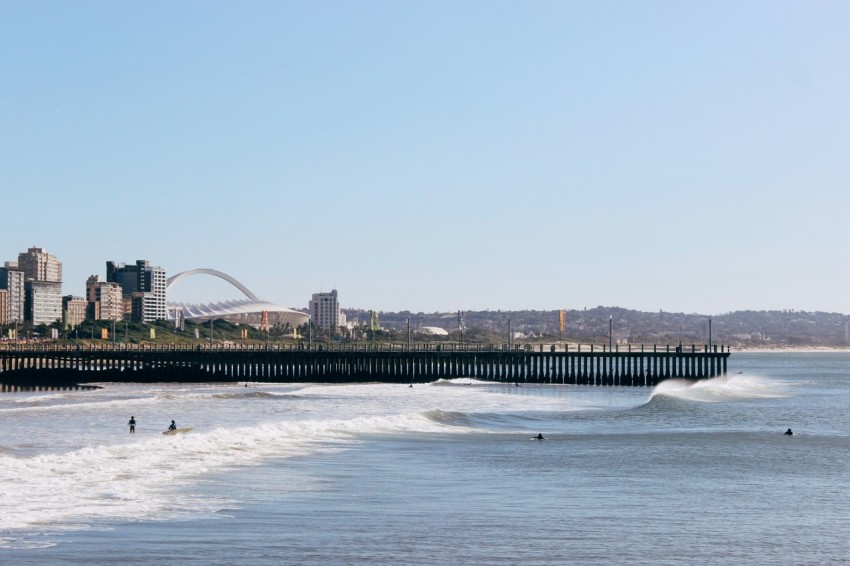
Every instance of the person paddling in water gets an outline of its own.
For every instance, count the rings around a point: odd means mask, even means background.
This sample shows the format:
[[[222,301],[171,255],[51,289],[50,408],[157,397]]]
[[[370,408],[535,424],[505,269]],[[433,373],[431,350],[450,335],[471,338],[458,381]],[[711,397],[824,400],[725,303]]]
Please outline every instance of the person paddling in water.
[[[129,427],[129,431],[131,435],[135,433],[135,428],[136,422],[133,415],[131,417],[128,423]]]
[[[788,428],[784,435],[792,435],[794,434],[791,428]]]
[[[172,431],[177,429],[176,424],[174,420],[172,420],[171,423],[168,428],[169,431]]]
[[[535,437],[534,437],[535,439],[540,440],[544,440],[544,438],[542,434],[540,433]]]

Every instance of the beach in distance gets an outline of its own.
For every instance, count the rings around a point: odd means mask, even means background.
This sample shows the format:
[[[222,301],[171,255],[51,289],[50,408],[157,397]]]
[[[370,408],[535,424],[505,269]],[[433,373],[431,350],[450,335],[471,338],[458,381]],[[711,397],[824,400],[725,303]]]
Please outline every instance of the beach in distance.
[[[0,397],[0,555],[13,564],[362,564],[731,564],[838,564],[850,554],[850,521],[846,513],[850,485],[850,351],[775,352],[732,352],[727,376],[693,383],[676,378],[651,387],[609,387],[485,382],[464,378],[417,384],[224,383],[220,384],[101,384],[100,390],[11,392]],[[173,419],[183,434],[162,435]],[[135,434],[127,425],[133,415]]]

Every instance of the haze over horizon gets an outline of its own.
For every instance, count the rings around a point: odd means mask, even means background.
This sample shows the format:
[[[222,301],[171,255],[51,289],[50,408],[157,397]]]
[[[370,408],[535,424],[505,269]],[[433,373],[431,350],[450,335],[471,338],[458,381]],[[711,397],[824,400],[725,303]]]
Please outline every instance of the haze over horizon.
[[[741,310],[796,310],[850,313],[850,263],[847,258],[850,163],[850,75],[845,71],[850,52],[850,3],[777,1],[698,4],[667,2],[258,2],[4,3],[0,9],[2,85],[0,89],[0,208],[4,222],[0,264],[37,245],[63,261],[63,293],[83,296],[87,276],[104,273],[105,262],[147,259],[170,275],[193,268],[213,268],[232,275],[265,300],[303,309],[312,293],[338,288],[342,308],[424,312],[467,310],[572,309],[605,305],[635,310],[717,314]],[[238,293],[219,281],[185,281],[185,292],[202,301],[234,298]]]

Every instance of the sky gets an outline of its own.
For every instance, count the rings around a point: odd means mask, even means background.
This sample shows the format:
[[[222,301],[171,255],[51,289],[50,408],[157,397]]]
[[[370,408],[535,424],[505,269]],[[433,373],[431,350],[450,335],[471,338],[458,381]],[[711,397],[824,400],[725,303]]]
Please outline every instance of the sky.
[[[413,312],[620,307],[639,310],[718,314],[739,310],[790,309],[850,313],[850,72],[850,3],[841,1],[426,1],[22,1],[0,0],[0,262],[35,245],[63,261],[63,293],[83,296],[88,275],[105,276],[105,261],[150,260],[171,275],[194,268],[213,268],[234,276],[260,297],[288,307],[306,307],[312,293],[337,289],[342,307]],[[182,280],[169,299],[207,301],[237,298],[241,294],[222,280],[200,276]]]

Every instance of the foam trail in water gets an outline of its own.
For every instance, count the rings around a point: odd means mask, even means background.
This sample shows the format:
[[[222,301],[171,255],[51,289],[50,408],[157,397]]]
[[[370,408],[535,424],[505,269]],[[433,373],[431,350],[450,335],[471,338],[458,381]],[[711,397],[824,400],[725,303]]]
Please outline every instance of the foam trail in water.
[[[98,517],[120,517],[138,519],[152,519],[173,513],[198,511],[199,506],[220,507],[224,502],[200,499],[190,494],[181,494],[180,486],[193,483],[193,478],[230,467],[255,464],[268,459],[289,457],[339,449],[357,443],[359,435],[405,431],[430,432],[447,430],[445,426],[421,415],[364,416],[348,419],[266,423],[248,427],[215,429],[205,433],[194,433],[172,437],[155,437],[108,446],[92,446],[61,454],[44,454],[31,458],[19,458],[0,452],[0,496],[8,510],[0,516],[0,532],[40,525],[51,526],[81,527]]]
[[[34,404],[0,403],[0,419],[14,418],[21,426],[0,438],[0,548],[7,545],[1,540],[24,530],[76,529],[115,520],[158,520],[186,514],[206,513],[235,503],[197,492],[196,485],[228,469],[349,448],[376,434],[457,434],[518,427],[517,413],[531,419],[536,412],[552,413],[584,409],[583,403],[566,396],[534,395],[535,388],[519,389],[464,380],[447,387],[393,384],[264,386],[262,390],[224,385],[184,387],[161,385],[112,386],[82,395],[43,397]],[[133,413],[145,423],[167,422],[171,415],[182,415],[179,422],[195,426],[190,434],[164,437],[148,424],[135,435],[127,435],[125,422]]]
[[[658,384],[653,390],[650,399],[656,395],[661,395],[699,402],[724,402],[749,399],[787,397],[789,393],[780,385],[773,381],[755,375],[734,375],[711,379],[695,381],[676,379],[669,379]]]

